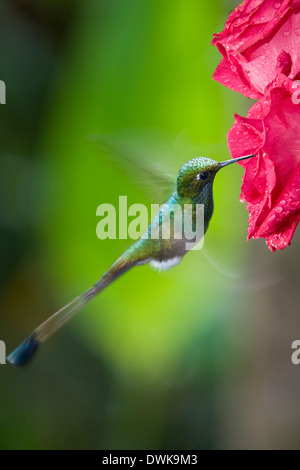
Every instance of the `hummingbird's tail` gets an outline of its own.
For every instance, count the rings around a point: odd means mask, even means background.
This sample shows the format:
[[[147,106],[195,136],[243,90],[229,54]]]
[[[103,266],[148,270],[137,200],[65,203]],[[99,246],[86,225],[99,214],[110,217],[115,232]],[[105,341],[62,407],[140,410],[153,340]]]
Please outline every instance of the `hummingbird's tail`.
[[[142,261],[126,256],[126,252],[109,268],[95,285],[59,310],[51,316],[43,323],[31,333],[31,335],[24,340],[19,347],[12,352],[7,358],[8,362],[15,366],[21,366],[30,361],[35,354],[39,347],[44,342],[73,317],[91,300],[106,287],[119,277],[130,269],[138,264]]]

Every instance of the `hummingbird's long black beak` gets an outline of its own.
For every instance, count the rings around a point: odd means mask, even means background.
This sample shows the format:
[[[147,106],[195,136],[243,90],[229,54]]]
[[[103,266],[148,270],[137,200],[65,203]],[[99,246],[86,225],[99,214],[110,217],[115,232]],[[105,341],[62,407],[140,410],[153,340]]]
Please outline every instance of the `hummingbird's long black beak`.
[[[245,156],[230,160],[226,161],[220,163],[220,169],[231,164],[236,163],[240,161],[252,158],[256,156],[257,155],[247,155],[249,156]]]

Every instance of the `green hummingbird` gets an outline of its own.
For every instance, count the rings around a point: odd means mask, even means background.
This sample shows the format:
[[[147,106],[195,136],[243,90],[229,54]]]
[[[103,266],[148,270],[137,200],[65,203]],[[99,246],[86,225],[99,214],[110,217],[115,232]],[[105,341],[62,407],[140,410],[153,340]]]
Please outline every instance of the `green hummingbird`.
[[[15,366],[22,366],[32,358],[41,345],[76,314],[101,291],[130,269],[137,266],[149,263],[156,267],[167,269],[179,263],[185,254],[192,249],[199,240],[196,233],[196,225],[199,208],[203,209],[204,221],[204,227],[202,227],[201,236],[206,233],[214,210],[213,195],[213,184],[215,177],[219,170],[231,164],[254,157],[256,155],[248,155],[221,163],[204,157],[196,158],[183,165],[178,174],[177,178],[176,189],[168,200],[160,209],[151,223],[146,234],[124,252],[92,287],[52,315],[26,338],[21,345],[8,356],[8,361]],[[168,237],[163,236],[162,229],[165,220],[172,220],[172,227]],[[191,231],[195,236],[194,240],[185,236],[185,225],[190,218]],[[182,211],[174,211],[174,207],[180,207]],[[182,229],[180,237],[178,227]],[[179,224],[176,219],[180,217]],[[157,236],[152,236],[155,231]]]

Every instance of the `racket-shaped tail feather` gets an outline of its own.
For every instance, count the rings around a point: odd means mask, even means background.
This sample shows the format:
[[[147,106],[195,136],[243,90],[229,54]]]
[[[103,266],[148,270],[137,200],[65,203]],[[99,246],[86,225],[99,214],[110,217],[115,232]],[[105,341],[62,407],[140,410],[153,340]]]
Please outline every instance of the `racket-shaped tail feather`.
[[[137,264],[137,261],[129,259],[125,255],[119,258],[94,286],[59,310],[50,317],[30,334],[7,358],[8,362],[15,366],[22,366],[29,362],[32,359],[42,343],[43,343],[72,318],[90,301],[101,291],[124,273]]]

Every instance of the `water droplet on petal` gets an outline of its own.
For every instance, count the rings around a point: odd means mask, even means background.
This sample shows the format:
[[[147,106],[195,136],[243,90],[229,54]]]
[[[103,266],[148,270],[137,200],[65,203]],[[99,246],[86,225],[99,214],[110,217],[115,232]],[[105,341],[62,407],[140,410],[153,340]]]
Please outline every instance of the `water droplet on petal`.
[[[284,37],[288,37],[290,33],[289,31],[285,31],[283,34]]]
[[[281,207],[276,207],[275,210],[275,212],[279,213],[278,214],[282,212],[283,210],[283,208]]]
[[[279,9],[281,5],[279,2],[275,2],[277,3],[274,3],[273,8],[277,10],[278,9]]]

